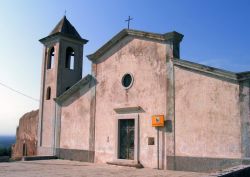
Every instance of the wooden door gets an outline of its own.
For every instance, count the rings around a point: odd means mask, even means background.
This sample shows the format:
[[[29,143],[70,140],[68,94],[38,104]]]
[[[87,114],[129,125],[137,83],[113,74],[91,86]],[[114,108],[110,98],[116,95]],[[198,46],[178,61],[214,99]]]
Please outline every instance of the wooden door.
[[[123,119],[119,120],[119,158],[122,159],[128,159],[133,160],[134,158],[134,119]]]

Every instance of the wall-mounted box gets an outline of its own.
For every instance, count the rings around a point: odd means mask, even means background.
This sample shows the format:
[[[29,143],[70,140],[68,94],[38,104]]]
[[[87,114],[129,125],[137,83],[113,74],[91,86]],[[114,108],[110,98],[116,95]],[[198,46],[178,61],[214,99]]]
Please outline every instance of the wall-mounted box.
[[[152,118],[152,127],[163,127],[164,125],[164,115],[153,115]]]

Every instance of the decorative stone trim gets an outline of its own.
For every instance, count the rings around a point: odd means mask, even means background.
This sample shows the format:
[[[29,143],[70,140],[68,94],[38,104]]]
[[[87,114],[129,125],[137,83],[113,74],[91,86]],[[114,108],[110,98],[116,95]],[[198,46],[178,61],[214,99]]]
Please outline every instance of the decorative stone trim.
[[[115,145],[114,162],[117,161],[124,162],[128,163],[128,162],[136,164],[140,163],[139,162],[139,115],[137,114],[117,114],[115,121],[115,136],[116,142],[115,140]],[[122,119],[134,119],[135,123],[135,128],[134,133],[135,131],[134,142],[134,146],[135,144],[134,151],[134,160],[120,159],[118,159],[119,155],[119,150],[118,152],[119,146],[119,120],[121,120]]]
[[[119,114],[124,114],[133,113],[137,113],[146,112],[139,106],[134,106],[136,107],[132,107],[118,108],[114,108],[114,111]]]
[[[132,87],[134,80],[133,74],[129,73],[125,73],[122,78],[121,81],[121,83],[124,89],[126,89],[126,90]],[[125,86],[125,77],[126,77],[129,76],[131,77],[131,80],[128,86]]]

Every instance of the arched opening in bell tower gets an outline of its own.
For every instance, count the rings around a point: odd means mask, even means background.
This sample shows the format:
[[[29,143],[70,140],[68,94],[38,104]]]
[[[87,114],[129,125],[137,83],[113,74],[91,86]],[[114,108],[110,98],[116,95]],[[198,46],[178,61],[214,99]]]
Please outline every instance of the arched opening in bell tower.
[[[53,47],[49,50],[49,54],[47,62],[47,69],[49,69],[53,68],[54,62],[54,55],[55,55],[54,51],[54,47]]]
[[[65,67],[71,70],[74,70],[74,61],[75,63],[74,58],[75,58],[74,54],[74,50],[70,47],[69,46],[66,50],[66,58]]]

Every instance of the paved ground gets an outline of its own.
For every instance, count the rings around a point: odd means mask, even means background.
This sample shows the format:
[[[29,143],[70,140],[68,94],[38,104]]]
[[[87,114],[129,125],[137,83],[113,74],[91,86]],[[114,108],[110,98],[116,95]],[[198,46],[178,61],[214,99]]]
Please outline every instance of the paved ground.
[[[119,177],[141,177],[139,176],[148,177],[199,177],[206,176],[206,174],[202,173],[183,172],[177,171],[160,170],[145,168],[141,169],[137,169],[128,167],[124,167],[108,165],[104,164],[96,164],[81,162],[72,161],[64,160],[43,160],[39,161],[23,161],[7,163],[0,163],[0,177],[60,177]]]

